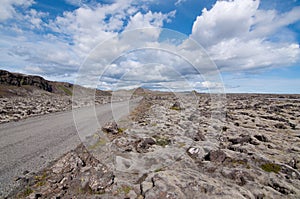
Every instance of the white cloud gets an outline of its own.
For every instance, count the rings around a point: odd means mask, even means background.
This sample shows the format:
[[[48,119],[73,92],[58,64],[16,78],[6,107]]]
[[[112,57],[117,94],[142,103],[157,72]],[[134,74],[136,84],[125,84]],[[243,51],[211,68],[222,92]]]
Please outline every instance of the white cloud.
[[[208,53],[216,63],[219,66],[224,70],[236,70],[255,69],[267,67],[288,66],[300,61],[300,51],[299,46],[295,41],[293,33],[286,30],[286,26],[300,20],[300,7],[296,7],[292,10],[286,13],[280,14],[273,10],[260,10],[259,5],[260,1],[248,0],[235,0],[231,1],[217,1],[211,10],[204,9],[199,17],[194,21],[191,37],[204,46]],[[283,40],[276,41],[272,41],[279,38]],[[285,35],[281,37],[282,31]]]
[[[140,12],[136,13],[135,15],[131,17],[129,22],[126,28],[126,30],[130,30],[140,28],[158,27],[162,27],[163,26],[163,22],[166,21],[171,18],[174,17],[175,13],[175,11],[173,11],[167,14],[164,14],[160,12],[158,13],[152,13],[152,11],[150,11],[145,14],[143,14]]]
[[[224,86],[224,85],[218,82],[203,81],[205,82],[201,82],[201,86],[209,89],[223,88]]]
[[[65,2],[71,5],[78,6],[79,6],[83,5],[84,1],[80,0],[65,0]]]
[[[39,74],[43,73],[43,72],[42,68],[35,66],[25,66],[24,70],[30,73],[31,74]]]
[[[138,11],[139,7],[132,2],[134,1],[123,0],[110,4],[98,4],[92,7],[87,6],[83,6],[71,12],[66,12],[60,17],[50,23],[50,27],[55,31],[70,36],[74,43],[77,54],[83,58],[87,55],[87,53],[97,45],[102,42],[115,36],[124,30],[129,30],[134,28],[157,27],[161,27],[164,21],[166,21],[173,16],[173,12],[165,14],[149,11],[143,14]],[[128,21],[127,26],[126,22]]]
[[[10,19],[14,17],[17,13],[15,9],[16,6],[20,6],[26,8],[33,4],[35,2],[32,0],[3,0],[1,1],[0,12],[0,22],[2,22],[8,19]]]
[[[175,2],[175,6],[177,6],[187,1],[188,0],[178,0]]]

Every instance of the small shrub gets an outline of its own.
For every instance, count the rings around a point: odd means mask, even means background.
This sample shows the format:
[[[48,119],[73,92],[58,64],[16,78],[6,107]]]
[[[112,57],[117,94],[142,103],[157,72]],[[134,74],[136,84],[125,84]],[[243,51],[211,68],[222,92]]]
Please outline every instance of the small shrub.
[[[171,143],[170,139],[166,138],[167,137],[157,136],[153,136],[153,138],[155,138],[157,146],[158,145],[164,147],[169,144]]]
[[[159,168],[154,170],[155,173],[159,172],[164,171],[164,168]]]
[[[30,195],[32,192],[33,194],[33,190],[30,188],[28,187],[24,190],[23,195],[25,197],[26,197]]]
[[[281,167],[279,165],[272,163],[265,163],[267,164],[262,164],[261,167],[264,171],[268,172],[272,172],[277,173],[281,170]]]
[[[71,96],[72,94],[72,92],[68,89],[63,86],[58,86],[60,90],[61,89],[65,94],[66,92],[66,94]]]
[[[123,186],[123,188],[122,188],[124,193],[127,194],[131,191],[129,190],[132,190],[132,188],[128,186]]]
[[[180,111],[181,109],[177,107],[172,107],[169,109],[173,110]]]

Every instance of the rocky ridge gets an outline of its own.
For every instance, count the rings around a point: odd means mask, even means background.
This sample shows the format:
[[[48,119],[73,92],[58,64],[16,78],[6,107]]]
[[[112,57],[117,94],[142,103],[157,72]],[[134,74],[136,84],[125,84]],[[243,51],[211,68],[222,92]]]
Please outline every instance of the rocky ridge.
[[[16,121],[30,117],[39,115],[68,110],[72,108],[78,108],[84,106],[88,106],[94,104],[104,104],[110,102],[111,98],[111,92],[90,89],[64,82],[55,82],[46,80],[42,77],[9,72],[4,70],[0,70],[0,123],[3,123],[12,121]],[[92,100],[88,100],[84,98],[73,100],[72,97],[75,85],[77,93],[80,93],[84,96],[92,97]],[[121,98],[113,100],[122,100]]]

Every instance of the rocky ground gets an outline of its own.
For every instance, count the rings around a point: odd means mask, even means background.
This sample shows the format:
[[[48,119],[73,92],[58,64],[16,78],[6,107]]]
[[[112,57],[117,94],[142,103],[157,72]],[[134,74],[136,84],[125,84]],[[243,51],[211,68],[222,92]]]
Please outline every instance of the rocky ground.
[[[179,96],[167,95],[154,95],[146,97],[128,119],[106,125],[92,136],[85,143],[54,162],[47,168],[37,173],[26,173],[22,176],[16,177],[16,181],[20,183],[20,188],[10,195],[9,198],[143,198],[151,199],[158,198],[300,198],[300,132],[299,128],[300,114],[300,95],[273,95],[231,94],[226,96],[226,102],[224,107],[217,109],[216,104],[209,95],[183,95]]]
[[[40,115],[68,110],[71,110],[73,106],[77,108],[80,107],[89,105],[91,104],[82,104],[78,103],[74,104],[72,102],[72,96],[65,96],[56,94],[46,93],[42,94],[33,96],[11,97],[6,97],[0,98],[0,123],[3,123],[12,121],[16,121],[30,117]],[[95,103],[98,104],[104,104],[110,102],[110,97],[106,96],[98,97]]]
[[[111,101],[111,92],[108,91],[96,90],[65,82],[56,82],[47,80],[40,76],[36,76],[17,73],[14,73],[0,69],[0,123],[15,121],[29,117],[55,112],[69,110],[72,108],[77,108],[94,104],[104,104]],[[112,100],[119,101],[124,99],[121,97],[117,96]]]

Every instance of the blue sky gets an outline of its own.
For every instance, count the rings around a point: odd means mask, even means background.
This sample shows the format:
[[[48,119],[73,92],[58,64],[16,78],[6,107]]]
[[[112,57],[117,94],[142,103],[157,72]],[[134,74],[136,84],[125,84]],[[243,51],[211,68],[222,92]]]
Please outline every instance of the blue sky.
[[[300,93],[300,0],[294,0],[218,0],[166,0],[162,1],[154,0],[58,0],[54,1],[42,0],[5,0],[0,9],[0,69],[23,73],[40,75],[51,80],[73,82],[92,87],[98,87],[102,89],[129,88],[140,86],[164,90],[185,90],[194,89],[199,91],[216,90],[224,90],[228,92],[289,93]],[[142,28],[151,28],[146,31],[140,32]],[[141,49],[141,47],[151,48],[156,50]],[[165,31],[162,29],[169,29],[177,32]],[[77,76],[85,78],[79,80]]]

